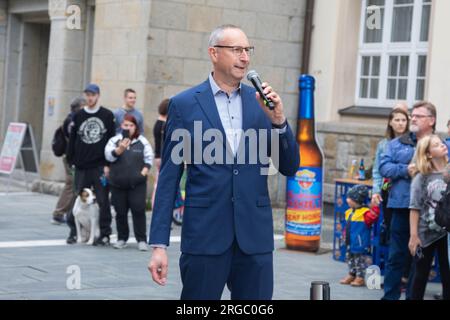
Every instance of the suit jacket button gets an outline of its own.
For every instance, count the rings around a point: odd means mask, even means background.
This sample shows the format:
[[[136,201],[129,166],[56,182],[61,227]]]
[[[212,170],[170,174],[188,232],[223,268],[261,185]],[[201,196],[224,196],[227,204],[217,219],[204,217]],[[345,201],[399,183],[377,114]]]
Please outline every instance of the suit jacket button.
[[[234,175],[238,175],[239,173],[240,172],[236,169],[234,169],[233,172]]]
[[[231,200],[233,203],[235,201],[234,197],[232,197]]]

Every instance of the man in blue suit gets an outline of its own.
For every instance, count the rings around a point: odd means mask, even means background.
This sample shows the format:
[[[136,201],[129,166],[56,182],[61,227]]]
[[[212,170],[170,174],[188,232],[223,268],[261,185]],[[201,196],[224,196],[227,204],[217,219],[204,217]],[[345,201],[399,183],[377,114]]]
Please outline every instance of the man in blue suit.
[[[230,290],[232,299],[271,299],[273,291],[273,220],[267,184],[267,175],[263,171],[269,167],[268,161],[249,159],[265,150],[265,157],[278,155],[279,163],[278,170],[284,175],[294,175],[299,165],[299,152],[297,142],[284,116],[282,99],[267,83],[263,84],[264,92],[275,104],[275,110],[269,110],[254,89],[241,83],[246,73],[253,50],[244,32],[236,26],[227,25],[216,28],[211,34],[208,51],[213,65],[213,71],[205,82],[179,94],[170,100],[159,179],[155,199],[149,241],[153,251],[148,267],[154,281],[163,286],[167,280],[168,258],[165,250],[169,244],[172,213],[177,190],[184,166],[177,158],[180,144],[177,137],[181,133],[185,133],[185,139],[192,147],[181,150],[187,165],[186,195],[181,240],[180,268],[183,287],[180,299],[220,299],[226,283]],[[204,156],[209,152],[215,158],[213,162],[204,159],[198,160],[198,153]],[[269,143],[272,137],[278,139],[278,145]],[[205,137],[213,132],[217,133],[214,139]],[[212,139],[216,147],[212,153],[210,147]],[[258,139],[247,139],[251,132]],[[269,141],[262,139],[266,133]]]

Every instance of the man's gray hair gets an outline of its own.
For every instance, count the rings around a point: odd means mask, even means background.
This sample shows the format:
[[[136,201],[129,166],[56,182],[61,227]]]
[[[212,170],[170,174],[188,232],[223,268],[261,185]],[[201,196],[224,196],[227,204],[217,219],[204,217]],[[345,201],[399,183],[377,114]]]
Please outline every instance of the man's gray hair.
[[[231,24],[226,24],[218,27],[212,31],[209,40],[209,47],[214,47],[214,46],[219,44],[219,43],[223,38],[223,34],[225,30],[230,29],[237,29],[242,30],[239,27]]]

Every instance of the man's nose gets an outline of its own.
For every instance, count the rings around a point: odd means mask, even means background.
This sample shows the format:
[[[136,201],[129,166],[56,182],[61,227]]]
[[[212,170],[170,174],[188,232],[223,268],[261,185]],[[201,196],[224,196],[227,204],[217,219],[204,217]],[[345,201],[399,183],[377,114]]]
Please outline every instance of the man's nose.
[[[240,60],[244,62],[248,62],[250,60],[250,56],[249,53],[247,53],[244,49],[243,51],[239,58],[240,58]]]

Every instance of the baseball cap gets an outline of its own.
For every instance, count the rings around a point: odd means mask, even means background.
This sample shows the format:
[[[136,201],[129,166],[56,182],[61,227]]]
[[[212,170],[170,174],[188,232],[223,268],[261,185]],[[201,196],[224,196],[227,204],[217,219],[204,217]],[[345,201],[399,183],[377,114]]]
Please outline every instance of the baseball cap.
[[[89,84],[84,90],[85,93],[88,92],[96,94],[100,94],[100,89],[98,85],[94,84]]]

